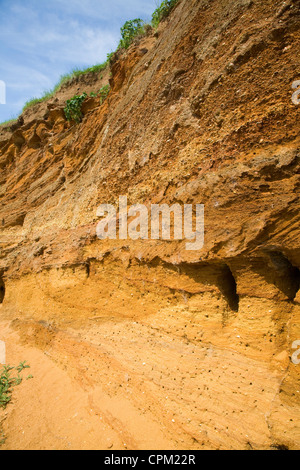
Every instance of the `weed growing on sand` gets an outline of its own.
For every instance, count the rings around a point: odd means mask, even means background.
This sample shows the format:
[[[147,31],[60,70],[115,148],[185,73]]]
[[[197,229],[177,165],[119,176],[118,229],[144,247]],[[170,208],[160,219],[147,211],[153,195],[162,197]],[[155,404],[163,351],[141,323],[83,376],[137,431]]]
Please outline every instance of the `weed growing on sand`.
[[[0,372],[0,407],[5,409],[11,400],[14,387],[18,385],[22,382],[22,378],[20,374],[23,370],[29,368],[30,366],[26,364],[26,361],[20,363],[18,367],[12,367],[8,365],[3,366],[2,370]],[[12,373],[13,370],[17,371],[17,376],[13,376]]]
[[[15,386],[19,386],[22,381],[20,374],[24,369],[30,368],[30,366],[26,364],[26,361],[22,361],[17,367],[12,367],[8,365],[3,366],[3,367],[0,371],[0,408],[5,409],[10,402],[12,398],[12,394]],[[0,427],[0,446],[4,444],[6,440],[5,436],[2,429]],[[17,372],[17,377],[16,374],[11,375],[14,370]],[[33,378],[33,376],[28,376],[26,379]],[[0,421],[0,425],[2,424]]]
[[[65,116],[68,121],[75,121],[76,123],[80,123],[82,119],[82,113],[81,109],[83,101],[86,99],[87,95],[88,94],[84,92],[82,95],[76,95],[72,98],[68,100],[67,99],[66,106],[64,109]]]
[[[0,446],[3,446],[1,445],[5,444],[6,439],[4,434],[2,430],[1,429],[0,427]]]
[[[164,0],[161,4],[154,12],[152,16],[152,27],[157,28],[160,22],[170,14],[172,10],[178,2],[180,0]]]
[[[20,363],[19,366],[16,367],[16,370],[19,372],[17,373],[21,373],[24,369],[27,369],[31,367],[25,363],[27,362],[25,361],[24,361]]]

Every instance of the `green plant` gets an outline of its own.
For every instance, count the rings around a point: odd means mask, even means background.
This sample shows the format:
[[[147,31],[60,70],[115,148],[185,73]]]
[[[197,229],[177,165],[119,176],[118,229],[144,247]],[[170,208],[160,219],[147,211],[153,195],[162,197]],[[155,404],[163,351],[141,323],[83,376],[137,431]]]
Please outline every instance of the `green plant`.
[[[7,406],[10,402],[12,398],[12,394],[15,386],[19,386],[22,381],[20,374],[24,369],[30,368],[30,366],[26,364],[26,361],[22,361],[17,367],[12,367],[8,365],[3,366],[0,372],[0,408],[6,409]],[[2,429],[0,427],[0,446],[4,444],[6,440],[5,436]],[[15,370],[18,372],[17,376],[12,376],[12,371]],[[27,378],[33,378],[31,375]]]
[[[100,97],[100,104],[102,104],[104,102],[108,95],[110,91],[110,86],[108,85],[103,86],[101,89],[100,89],[98,93]]]
[[[115,53],[116,52],[112,52],[107,54],[107,59],[106,63],[109,64],[110,64],[111,60]]]
[[[8,127],[13,124],[17,122],[17,118],[12,118],[8,120],[1,123],[0,124],[1,127]]]
[[[95,74],[105,70],[109,63],[110,59],[109,56],[104,63],[97,64],[93,66],[88,67],[84,69],[75,68],[69,73],[61,76],[59,81],[52,90],[45,91],[43,95],[39,98],[35,97],[26,102],[23,108],[22,112],[31,107],[37,104],[41,103],[50,99],[60,90],[62,86],[70,82],[74,79],[89,73]]]
[[[5,409],[11,400],[12,394],[14,387],[18,385],[22,382],[22,378],[20,377],[20,373],[25,369],[30,367],[29,365],[25,365],[26,361],[21,363],[16,367],[12,367],[8,365],[4,366],[3,367],[0,372],[0,407]],[[18,373],[16,377],[10,373],[15,369]]]
[[[100,97],[100,104],[104,104],[103,103],[107,97],[110,91],[110,87],[109,85],[105,85],[96,93],[97,92],[92,92],[90,93],[90,97]]]
[[[115,52],[107,54],[106,62],[83,69],[74,69],[69,73],[61,76],[59,81],[52,90],[45,91],[43,95],[39,98],[33,98],[25,103],[23,110],[23,112],[27,109],[35,105],[46,101],[51,98],[60,90],[62,86],[70,82],[74,79],[88,73],[98,73],[106,69],[110,64]],[[127,21],[121,29],[121,39],[118,46],[118,49],[123,48],[127,49],[130,45],[136,36],[144,34],[147,29],[147,25],[140,18],[128,21]],[[152,16],[152,26],[156,28],[162,20],[168,16],[179,0],[165,0],[157,7]],[[81,112],[74,115],[80,122],[81,118]],[[67,110],[67,114],[71,117],[72,112]],[[1,125],[8,125],[10,121],[0,124]],[[101,98],[101,102],[103,102],[107,95]]]
[[[154,12],[152,16],[152,26],[155,28],[159,25],[162,20],[167,17],[178,2],[180,0],[164,0],[158,7]]]
[[[5,436],[2,430],[0,428],[0,445],[1,447],[4,443],[5,445],[6,440]]]
[[[67,100],[65,109],[64,107],[64,112],[67,120],[70,121],[74,120],[76,123],[80,123],[82,119],[82,113],[81,109],[83,101],[86,99],[87,95],[85,92],[81,95],[76,95],[72,98]]]
[[[6,407],[11,400],[12,391],[14,386],[19,384],[21,379],[20,378],[18,374],[18,377],[11,377],[11,371],[15,368],[8,366],[4,366],[0,373],[0,407],[2,408],[6,408]]]
[[[127,49],[131,44],[134,38],[144,32],[144,24],[143,20],[142,20],[138,18],[138,19],[131,20],[126,22],[121,29],[121,39],[118,48],[123,48]]]
[[[25,369],[30,368],[30,366],[26,364],[26,361],[24,361],[20,363],[19,366],[16,367],[16,370],[20,373]]]
[[[108,60],[106,62],[85,68],[86,69],[81,69],[77,68],[73,69],[70,73],[65,75],[61,77],[59,84],[60,85],[70,81],[75,78],[89,73],[93,73],[94,74],[99,73],[104,70],[108,64]]]
[[[24,106],[22,111],[24,112],[27,109],[33,106],[49,99],[53,96],[54,92],[50,91],[46,91],[40,98],[33,98],[27,101]]]

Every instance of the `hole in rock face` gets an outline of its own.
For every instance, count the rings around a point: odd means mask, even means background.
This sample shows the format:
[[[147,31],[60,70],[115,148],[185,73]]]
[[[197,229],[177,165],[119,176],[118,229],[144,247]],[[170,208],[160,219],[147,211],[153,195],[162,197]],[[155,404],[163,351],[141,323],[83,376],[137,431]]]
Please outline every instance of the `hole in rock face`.
[[[0,276],[0,304],[4,302],[3,301],[5,296],[5,287],[3,279]]]
[[[291,264],[284,254],[278,251],[268,251],[269,261],[269,265],[273,271],[274,279],[274,284],[287,296],[289,300],[294,300],[300,288],[300,273],[299,269]]]
[[[238,312],[239,308],[239,296],[237,293],[237,286],[236,281],[229,267],[227,265],[222,269],[222,273],[219,279],[219,287],[221,292],[227,300],[229,306],[233,311]]]

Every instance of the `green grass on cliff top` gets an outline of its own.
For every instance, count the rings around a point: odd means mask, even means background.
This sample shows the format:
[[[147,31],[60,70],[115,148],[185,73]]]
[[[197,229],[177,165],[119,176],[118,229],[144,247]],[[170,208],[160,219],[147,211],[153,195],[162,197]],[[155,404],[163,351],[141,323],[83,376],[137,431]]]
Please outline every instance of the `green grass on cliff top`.
[[[77,77],[90,73],[98,73],[105,70],[110,64],[110,60],[114,53],[112,53],[107,55],[107,60],[103,63],[94,65],[84,69],[76,68],[69,73],[62,76],[59,81],[52,90],[45,91],[43,95],[39,98],[35,97],[27,101],[23,107],[22,112],[35,105],[41,103],[50,99],[60,90],[63,85],[70,82]],[[140,23],[142,20],[136,20],[125,22],[125,25],[121,28],[122,38],[118,46],[117,50],[124,47],[128,48],[136,36],[140,35],[144,33],[148,25],[144,23],[142,28]],[[168,17],[168,16],[179,1],[180,0],[163,0],[154,12],[152,16],[151,27],[157,28],[161,21]],[[126,41],[124,43],[124,28],[126,25],[133,26],[137,21],[139,21],[138,27],[130,29],[130,38],[126,37]],[[7,126],[16,121],[17,118],[0,123],[0,126]],[[128,29],[125,30],[128,36]]]
[[[70,82],[77,77],[82,76],[89,73],[98,73],[102,71],[107,67],[109,60],[106,61],[106,62],[89,67],[85,69],[75,69],[69,73],[62,76],[59,81],[52,90],[47,91],[39,98],[33,98],[25,103],[22,111],[24,112],[27,109],[37,104],[47,100],[53,97],[55,93],[59,91],[63,85]]]

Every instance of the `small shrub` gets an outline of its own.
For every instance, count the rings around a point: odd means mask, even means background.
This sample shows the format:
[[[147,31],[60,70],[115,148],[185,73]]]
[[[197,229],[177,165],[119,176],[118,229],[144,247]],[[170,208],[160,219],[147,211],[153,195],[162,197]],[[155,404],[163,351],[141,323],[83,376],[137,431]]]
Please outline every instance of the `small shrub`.
[[[101,89],[100,88],[98,95],[99,93],[100,99],[100,104],[102,104],[104,102],[108,95],[110,91],[110,86],[108,85],[103,86]]]
[[[139,35],[143,33],[144,29],[144,24],[143,20],[139,19],[135,19],[133,20],[127,21],[121,29],[121,39],[118,48],[123,48],[127,49],[131,44],[134,38]]]
[[[64,112],[67,120],[70,121],[74,120],[76,123],[80,123],[82,119],[82,113],[81,109],[83,101],[86,99],[87,95],[88,94],[84,93],[81,95],[76,95],[72,98],[67,100],[65,109],[64,107]]]
[[[115,52],[112,52],[107,54],[107,59],[106,63],[109,64],[110,64],[111,61],[113,56],[114,56]]]
[[[24,369],[27,369],[31,367],[25,363],[27,362],[25,361],[24,361],[20,363],[19,366],[16,367],[16,370],[19,372],[17,373],[21,373]]]
[[[154,12],[152,16],[152,27],[157,28],[161,21],[169,15],[172,10],[178,2],[178,0],[164,0],[161,4]]]
[[[19,386],[22,381],[20,374],[24,369],[30,368],[30,366],[26,364],[26,361],[20,363],[18,367],[12,367],[8,365],[4,366],[0,371],[0,408],[6,409],[7,405],[11,402],[13,390],[15,386]],[[2,429],[0,429],[0,447],[5,443],[6,439]],[[12,376],[12,371],[15,370],[18,372],[17,376]],[[29,376],[32,378],[34,376]]]
[[[103,103],[107,97],[110,91],[110,86],[108,85],[104,85],[97,93],[95,92],[91,92],[90,95],[92,97],[100,97],[100,104],[104,104]]]
[[[5,409],[11,400],[12,396],[13,388],[18,385],[22,382],[22,378],[20,377],[20,373],[25,369],[31,366],[25,365],[25,361],[16,367],[11,367],[8,365],[3,367],[0,372],[0,407]],[[13,377],[10,373],[14,370],[18,371],[17,377]]]

